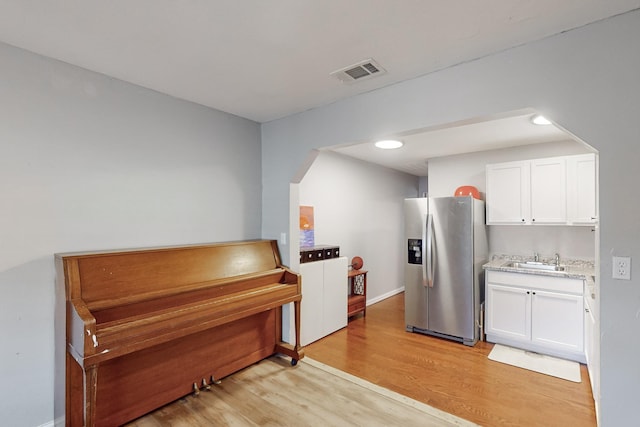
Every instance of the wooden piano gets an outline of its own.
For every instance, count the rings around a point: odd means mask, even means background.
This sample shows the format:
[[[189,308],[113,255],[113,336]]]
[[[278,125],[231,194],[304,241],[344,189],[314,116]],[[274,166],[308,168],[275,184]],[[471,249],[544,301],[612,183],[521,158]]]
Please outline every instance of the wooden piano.
[[[276,241],[259,240],[201,245],[108,252],[56,254],[57,284],[64,287],[66,310],[66,426],[114,426],[123,424],[191,392],[197,393],[219,379],[276,353],[291,356],[293,365],[304,356],[299,344],[301,277],[282,265]],[[281,341],[281,306],[294,302],[296,340],[293,346]]]

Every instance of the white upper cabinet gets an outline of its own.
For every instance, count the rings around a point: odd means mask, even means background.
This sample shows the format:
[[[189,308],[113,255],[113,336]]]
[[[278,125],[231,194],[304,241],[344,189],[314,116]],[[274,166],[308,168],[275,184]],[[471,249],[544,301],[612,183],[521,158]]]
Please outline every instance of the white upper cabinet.
[[[596,222],[596,197],[597,179],[595,154],[557,157],[486,165],[486,195],[487,225],[507,224],[557,224],[588,225]]]
[[[577,156],[569,156],[567,159],[568,221],[573,224],[594,224],[597,220],[598,215],[597,208],[597,167],[595,154],[586,154]]]
[[[499,224],[528,223],[530,219],[530,161],[523,162],[513,162],[491,165],[487,165],[486,171],[487,189],[486,194],[487,224]]]
[[[566,223],[567,219],[566,163],[564,158],[546,158],[546,159],[531,160],[531,223],[558,224]]]

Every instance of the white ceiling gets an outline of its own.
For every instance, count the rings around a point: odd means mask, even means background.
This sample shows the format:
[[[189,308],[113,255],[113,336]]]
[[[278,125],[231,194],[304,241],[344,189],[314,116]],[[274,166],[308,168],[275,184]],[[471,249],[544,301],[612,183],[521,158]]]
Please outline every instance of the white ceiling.
[[[531,120],[536,114],[533,110],[523,110],[499,117],[485,118],[463,123],[454,123],[441,127],[413,132],[411,134],[390,136],[404,143],[401,148],[394,150],[383,150],[375,147],[373,141],[343,145],[328,148],[332,151],[418,176],[428,176],[428,159],[444,156],[548,142],[579,141],[555,125],[534,125]]]
[[[54,0],[0,0],[0,41],[151,89],[260,122],[265,122],[473,59],[640,7],[640,0],[269,0]],[[385,75],[350,85],[341,83],[328,73],[371,57],[388,71]]]
[[[57,0],[0,0],[0,41],[34,52],[167,94],[260,122],[266,122],[441,69],[577,27],[640,7],[640,0],[391,0]],[[369,58],[376,60],[387,72],[382,75],[351,84],[343,84],[329,73]]]

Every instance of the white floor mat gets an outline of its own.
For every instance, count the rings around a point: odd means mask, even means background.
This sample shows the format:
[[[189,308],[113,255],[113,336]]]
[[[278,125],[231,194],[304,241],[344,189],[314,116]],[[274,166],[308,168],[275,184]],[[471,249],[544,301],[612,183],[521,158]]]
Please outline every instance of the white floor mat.
[[[487,358],[492,360],[533,371],[571,381],[579,383],[581,379],[579,363],[523,350],[496,344]]]

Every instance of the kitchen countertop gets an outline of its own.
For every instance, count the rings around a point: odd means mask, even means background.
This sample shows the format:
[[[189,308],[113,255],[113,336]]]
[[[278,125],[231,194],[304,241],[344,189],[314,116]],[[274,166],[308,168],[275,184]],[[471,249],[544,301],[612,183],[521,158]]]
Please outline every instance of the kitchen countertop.
[[[490,261],[482,266],[486,270],[500,271],[557,277],[571,278],[583,280],[586,280],[586,288],[592,299],[595,299],[595,270],[594,263],[591,261],[569,259],[561,260],[560,265],[565,267],[565,271],[558,271],[538,270],[508,266],[509,263],[516,262],[532,261],[532,257],[526,257],[514,255],[493,255]],[[547,263],[553,263],[553,259],[547,259],[543,258],[539,261]]]
[[[504,271],[522,273],[527,274],[544,275],[556,277],[562,277],[582,279],[587,279],[594,275],[594,263],[590,261],[567,259],[561,260],[560,265],[566,268],[562,271],[538,270],[508,266],[509,263],[518,262],[532,261],[533,259],[529,257],[518,256],[514,255],[493,255],[491,261],[483,265],[484,270]],[[547,259],[543,258],[539,261],[552,264],[554,259]]]

